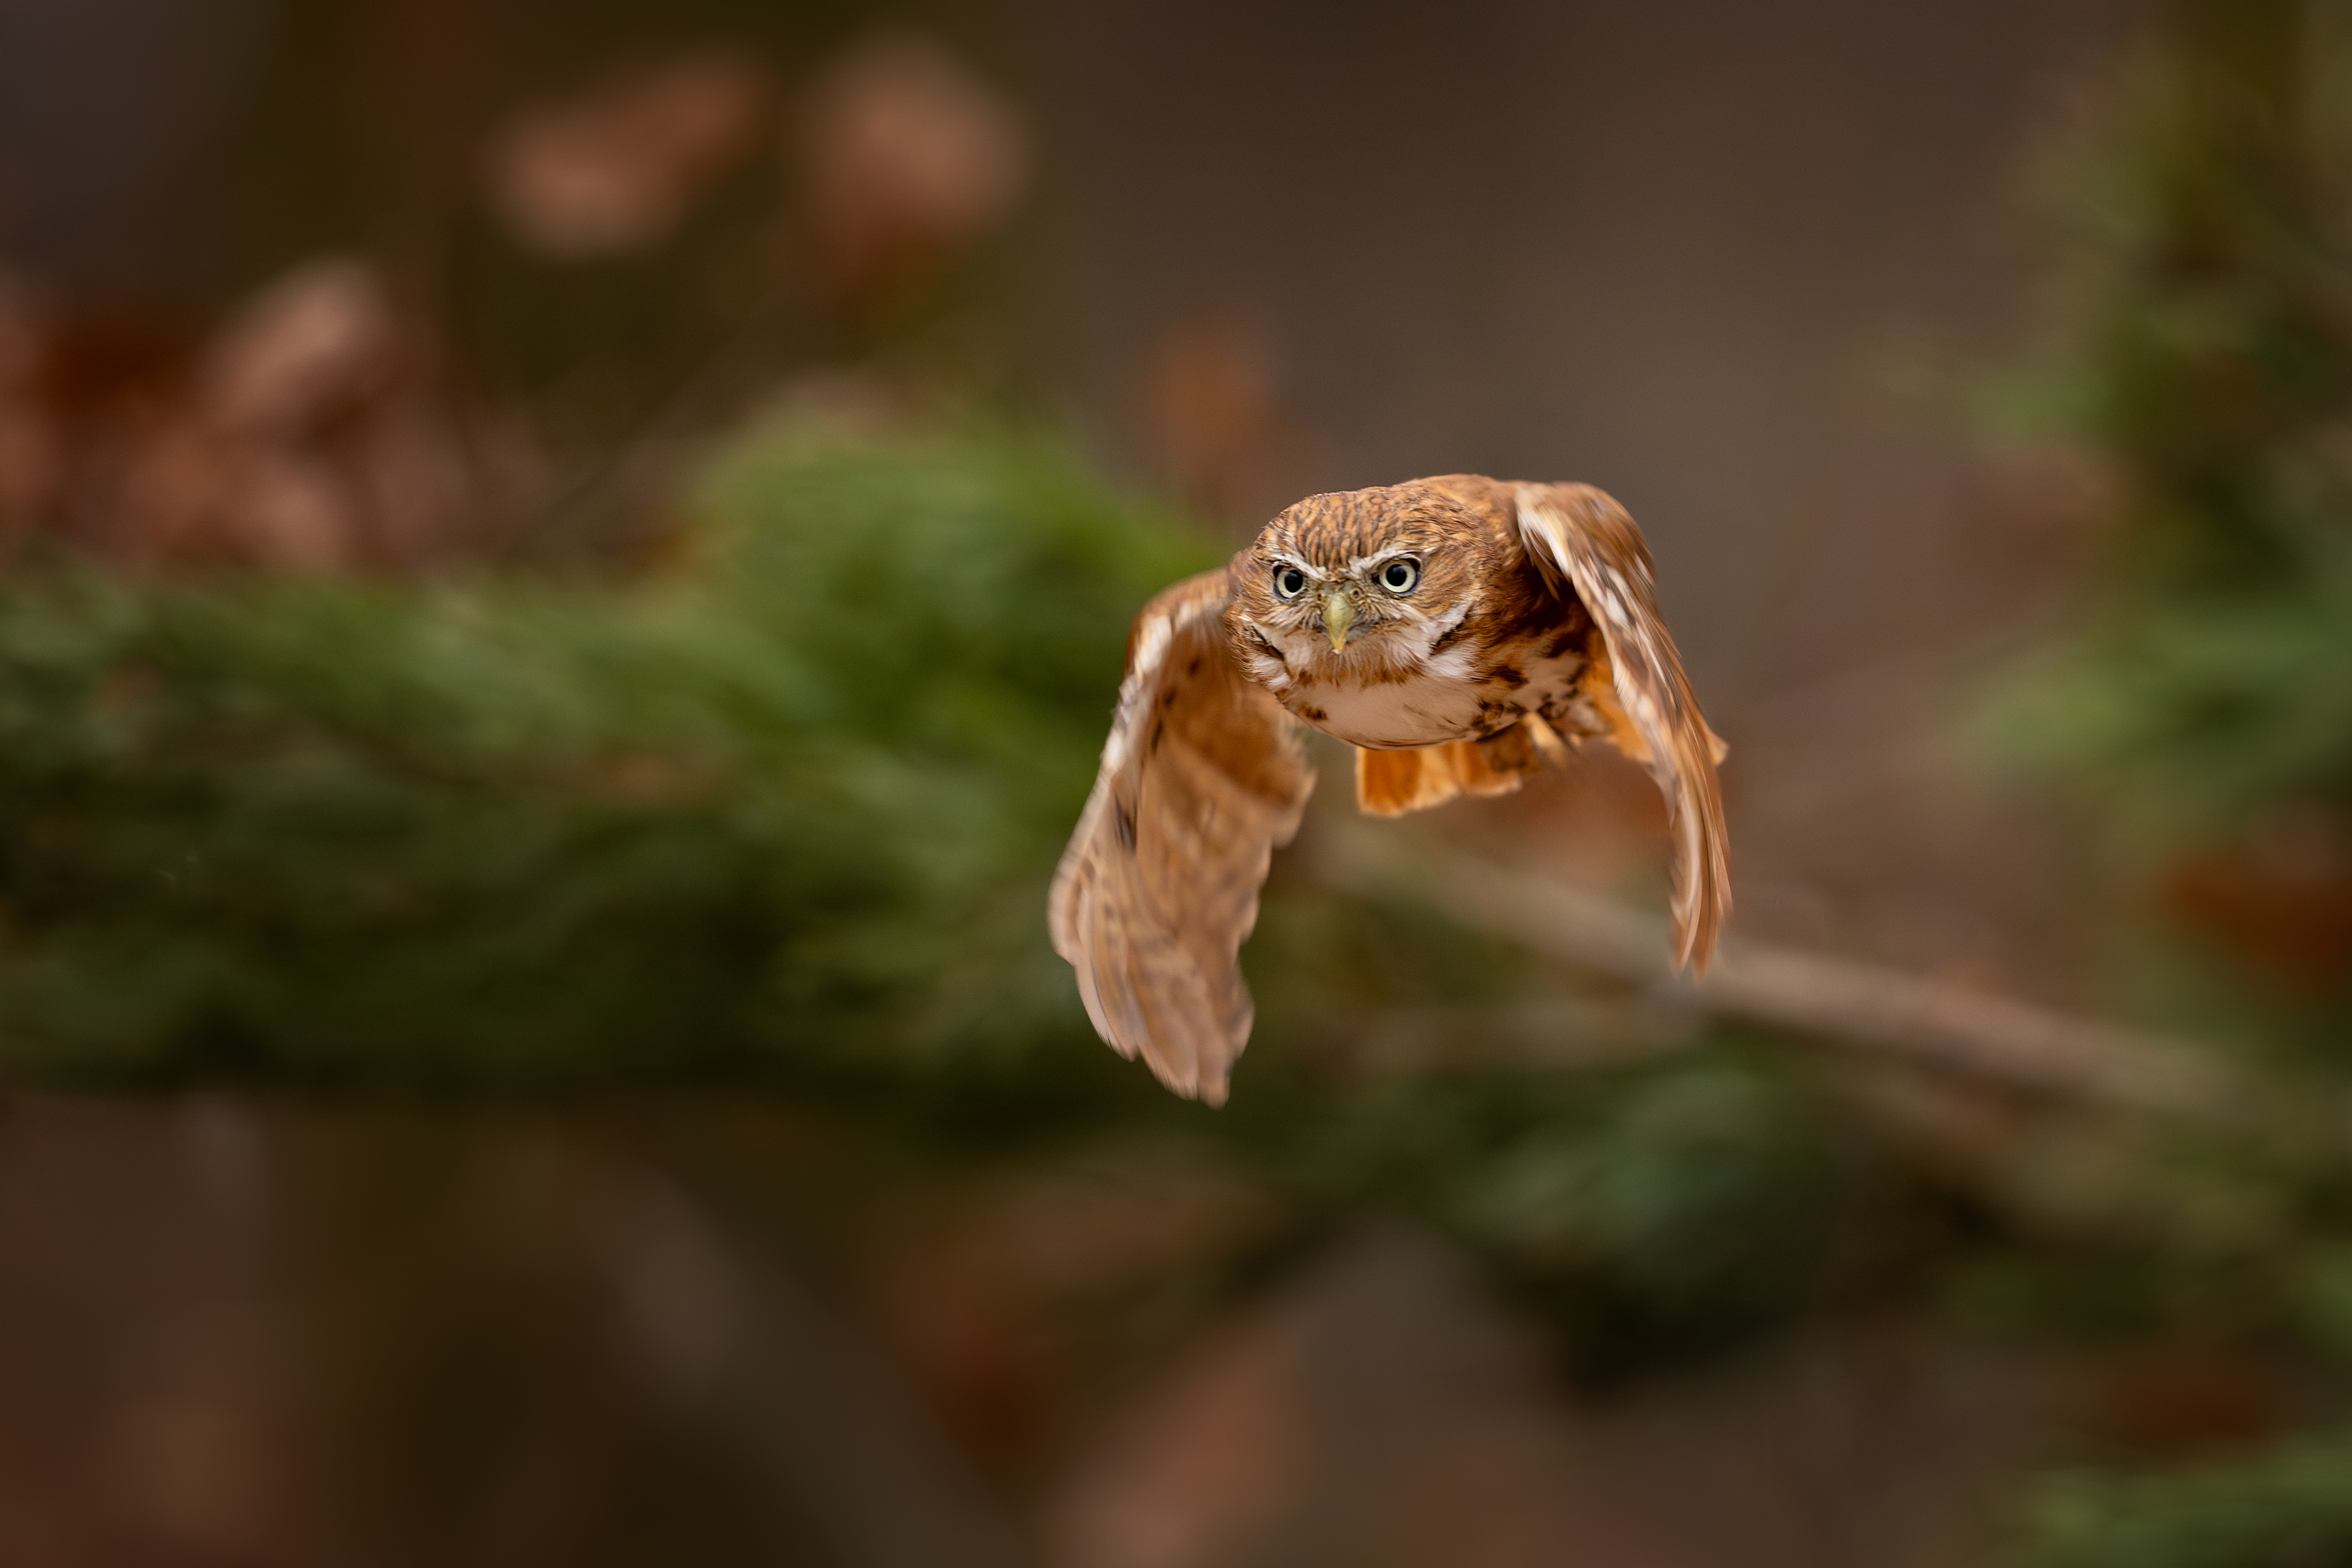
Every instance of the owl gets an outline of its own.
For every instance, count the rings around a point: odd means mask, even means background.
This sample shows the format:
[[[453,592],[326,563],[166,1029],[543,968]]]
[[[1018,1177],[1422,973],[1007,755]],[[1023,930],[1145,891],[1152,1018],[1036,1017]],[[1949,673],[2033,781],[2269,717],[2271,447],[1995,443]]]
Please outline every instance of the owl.
[[[1606,494],[1585,485],[1507,483],[1473,475],[1308,497],[1283,512],[1225,566],[1171,587],[1145,605],[1130,631],[1123,684],[1097,779],[1052,884],[1049,925],[1056,951],[1075,967],[1085,1008],[1101,1038],[1180,1093],[1220,1104],[1254,1018],[1236,954],[1253,926],[1272,851],[1292,838],[1315,780],[1297,728],[1310,725],[1352,745],[1360,809],[1383,817],[1514,789],[1547,758],[1597,737],[1648,768],[1665,797],[1674,846],[1672,898],[1676,962],[1705,968],[1730,905],[1727,835],[1717,770],[1725,748],[1705,722],[1655,601],[1650,557],[1634,520]]]

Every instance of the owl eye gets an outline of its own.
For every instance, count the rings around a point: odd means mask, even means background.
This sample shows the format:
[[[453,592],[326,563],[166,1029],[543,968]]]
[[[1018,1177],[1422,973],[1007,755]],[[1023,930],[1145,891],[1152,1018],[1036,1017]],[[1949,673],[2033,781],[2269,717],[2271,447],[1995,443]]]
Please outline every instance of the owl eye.
[[[1273,576],[1274,590],[1278,598],[1285,600],[1296,599],[1304,590],[1307,581],[1304,572],[1295,565],[1277,568]]]
[[[1402,594],[1408,592],[1417,584],[1421,574],[1418,563],[1409,558],[1401,558],[1389,561],[1379,573],[1379,580],[1383,587],[1393,593]]]

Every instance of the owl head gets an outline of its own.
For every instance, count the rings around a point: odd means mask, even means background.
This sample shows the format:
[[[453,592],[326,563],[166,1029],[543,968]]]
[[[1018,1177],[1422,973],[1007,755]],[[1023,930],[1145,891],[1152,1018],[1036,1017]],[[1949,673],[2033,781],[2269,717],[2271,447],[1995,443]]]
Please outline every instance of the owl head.
[[[1231,564],[1235,598],[1230,616],[1237,631],[1272,641],[1291,668],[1354,669],[1367,674],[1384,665],[1411,667],[1427,656],[1435,639],[1460,622],[1475,607],[1497,550],[1509,548],[1500,517],[1481,494],[1425,479],[1399,486],[1309,497],[1278,515]]]

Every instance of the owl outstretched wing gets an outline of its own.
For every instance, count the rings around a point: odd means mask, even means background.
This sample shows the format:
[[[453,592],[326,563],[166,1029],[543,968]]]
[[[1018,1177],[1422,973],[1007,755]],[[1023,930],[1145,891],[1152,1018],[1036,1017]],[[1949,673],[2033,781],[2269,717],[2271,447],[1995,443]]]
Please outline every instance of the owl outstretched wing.
[[[1727,832],[1717,768],[1725,748],[1705,721],[1656,602],[1650,557],[1636,524],[1612,498],[1588,485],[1515,485],[1517,524],[1524,547],[1542,570],[1570,585],[1601,629],[1608,651],[1616,719],[1616,745],[1652,772],[1666,800],[1675,845],[1674,906],[1677,961],[1705,971],[1731,904]]]
[[[1293,837],[1314,779],[1290,717],[1238,664],[1223,615],[1233,592],[1223,568],[1175,585],[1149,602],[1134,622],[1118,708],[1094,789],[1056,873],[1049,905],[1055,948],[1076,967],[1083,1001],[1099,1035],[1126,1057],[1142,1056],[1160,1080],[1175,1092],[1216,1104],[1225,1100],[1229,1070],[1249,1036],[1254,1009],[1235,956],[1254,925],[1272,851]]]

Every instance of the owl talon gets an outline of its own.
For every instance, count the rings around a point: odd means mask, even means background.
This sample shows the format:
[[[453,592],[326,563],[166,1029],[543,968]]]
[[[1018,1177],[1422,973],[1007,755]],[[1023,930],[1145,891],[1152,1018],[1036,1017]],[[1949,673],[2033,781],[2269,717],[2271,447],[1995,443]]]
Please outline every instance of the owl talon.
[[[1521,719],[1519,727],[1525,731],[1543,761],[1557,768],[1568,766],[1574,742],[1565,739],[1539,715],[1530,713]]]

